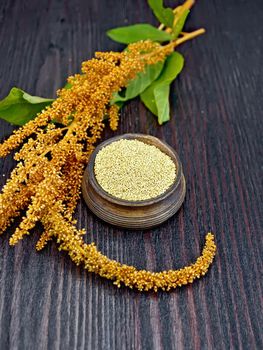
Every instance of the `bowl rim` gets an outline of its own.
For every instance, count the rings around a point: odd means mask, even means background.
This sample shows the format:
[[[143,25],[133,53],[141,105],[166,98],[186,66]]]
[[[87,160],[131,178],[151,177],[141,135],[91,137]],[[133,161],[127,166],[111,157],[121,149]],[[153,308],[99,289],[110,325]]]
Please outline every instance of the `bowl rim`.
[[[101,195],[105,199],[110,202],[118,205],[135,207],[145,206],[149,205],[154,204],[163,200],[172,194],[177,188],[180,182],[182,174],[182,165],[178,155],[174,149],[164,141],[163,141],[156,137],[148,134],[136,133],[128,133],[116,136],[115,136],[104,141],[97,146],[94,150],[90,156],[87,167],[87,172],[85,172],[84,176],[88,176],[88,180],[93,189]],[[132,201],[118,198],[110,194],[101,187],[96,178],[94,171],[94,167],[95,159],[99,151],[103,148],[114,142],[118,141],[123,139],[134,140],[136,139],[143,142],[148,140],[147,144],[153,144],[166,154],[169,155],[174,162],[176,167],[176,177],[174,182],[169,187],[165,192],[156,197],[144,200]],[[164,150],[157,146],[161,144]]]

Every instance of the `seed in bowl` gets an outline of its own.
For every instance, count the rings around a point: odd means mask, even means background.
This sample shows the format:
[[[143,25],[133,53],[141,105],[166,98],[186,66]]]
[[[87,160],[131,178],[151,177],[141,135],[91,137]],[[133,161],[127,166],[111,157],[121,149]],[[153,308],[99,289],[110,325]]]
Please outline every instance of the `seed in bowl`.
[[[176,168],[175,164],[169,156],[156,147],[137,140],[131,140],[123,139],[112,143],[102,148],[98,153],[95,159],[94,171],[97,182],[107,193],[117,198],[132,201],[140,201],[152,199],[162,194],[174,183],[176,176]]]

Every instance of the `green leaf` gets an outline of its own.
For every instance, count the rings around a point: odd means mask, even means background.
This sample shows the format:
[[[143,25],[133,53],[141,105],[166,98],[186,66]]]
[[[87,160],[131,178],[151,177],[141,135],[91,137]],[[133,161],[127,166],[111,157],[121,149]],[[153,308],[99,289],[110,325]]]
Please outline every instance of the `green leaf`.
[[[164,8],[163,4],[163,0],[148,0],[148,3],[151,8],[153,11],[156,18],[162,23],[166,26],[172,28],[174,19],[174,14],[172,9],[170,8]]]
[[[167,59],[165,63],[164,67],[158,79],[153,82],[149,87],[140,94],[140,98],[145,105],[152,113],[158,117],[158,122],[161,124],[169,119],[169,92],[171,83],[177,76],[181,72],[184,63],[184,59],[182,55],[177,52],[173,52]]]
[[[20,89],[13,87],[10,91],[7,97],[0,101],[0,117],[10,123],[16,125],[23,125],[35,117],[37,113],[41,112],[44,108],[52,103],[54,99],[48,99],[36,96],[32,96]]]
[[[162,70],[164,64],[163,62],[159,62],[157,63],[152,65],[148,65],[145,69],[145,71],[141,72],[136,75],[135,79],[131,80],[127,87],[124,91],[124,94],[119,93],[115,93],[111,101],[111,104],[113,104],[120,101],[126,101],[131,99],[137,96],[147,88],[160,74]]]
[[[187,9],[187,11],[186,9],[178,20],[173,28],[173,34],[172,32],[173,39],[176,39],[178,37],[182,30],[184,26],[186,20],[190,12],[191,11]]]
[[[65,86],[64,85],[64,89],[70,89],[72,86],[72,84],[68,82],[67,82]]]
[[[125,102],[126,101],[116,101],[115,103],[118,107],[120,110],[122,108]],[[112,106],[112,103],[111,104]]]
[[[107,35],[113,40],[120,43],[128,44],[136,42],[142,40],[150,40],[160,42],[168,41],[172,39],[172,35],[168,33],[161,31],[149,24],[136,24],[134,25],[116,28],[107,31]]]
[[[160,84],[156,86],[153,92],[154,94],[154,99],[156,104],[158,120],[158,123],[161,124],[169,120],[170,118],[170,105],[169,100],[170,88],[170,84],[164,83],[165,84]]]

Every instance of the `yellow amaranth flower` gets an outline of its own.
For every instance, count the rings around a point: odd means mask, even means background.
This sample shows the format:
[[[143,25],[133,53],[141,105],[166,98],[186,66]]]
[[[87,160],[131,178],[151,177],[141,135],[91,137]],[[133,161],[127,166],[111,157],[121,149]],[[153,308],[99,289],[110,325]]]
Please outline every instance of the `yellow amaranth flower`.
[[[174,49],[174,45],[161,46],[150,41],[145,41],[129,45],[127,50],[121,53],[110,52],[104,53],[97,53],[94,59],[82,63],[82,74],[77,74],[67,79],[70,87],[59,90],[57,99],[34,119],[16,131],[4,142],[0,146],[0,156],[4,157],[14,149],[24,144],[14,157],[19,162],[0,194],[0,232],[3,232],[22,211],[26,210],[25,214],[10,240],[10,244],[14,245],[34,228],[37,222],[41,222],[44,228],[44,232],[37,243],[37,250],[42,249],[51,238],[55,237],[61,249],[68,251],[71,258],[77,264],[83,264],[89,271],[97,273],[101,276],[114,280],[118,286],[122,283],[127,286],[141,290],[159,289],[168,290],[180,285],[190,283],[195,279],[205,274],[214,257],[215,251],[215,245],[211,234],[207,235],[206,245],[201,256],[194,264],[179,270],[155,273],[147,271],[140,271],[133,267],[121,264],[106,257],[98,252],[94,244],[85,244],[83,238],[84,230],[77,230],[72,216],[80,195],[81,184],[84,168],[97,140],[101,137],[101,133],[104,127],[104,117],[108,112],[112,129],[116,129],[118,122],[118,106],[109,107],[112,94],[120,90],[149,64],[154,64],[165,59]],[[60,124],[53,124],[54,120]]]
[[[117,130],[119,118],[119,107],[116,105],[112,105],[109,109],[108,113],[109,117],[110,124],[110,128],[115,131],[116,130]]]

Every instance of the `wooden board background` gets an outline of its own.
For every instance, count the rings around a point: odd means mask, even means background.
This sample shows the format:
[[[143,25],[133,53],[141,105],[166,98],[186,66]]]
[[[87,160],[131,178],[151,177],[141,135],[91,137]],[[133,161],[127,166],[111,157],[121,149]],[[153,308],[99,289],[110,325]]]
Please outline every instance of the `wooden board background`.
[[[140,293],[123,288],[118,289],[109,282],[74,266],[66,254],[59,253],[55,243],[51,243],[43,252],[37,253],[34,248],[39,233],[37,229],[14,248],[9,247],[8,241],[12,228],[1,237],[0,252],[0,349],[147,349],[262,349],[262,254],[262,148],[263,66],[262,62],[263,4],[261,0],[250,1],[236,0],[200,0],[191,14],[187,29],[192,30],[203,25],[207,30],[207,34],[180,48],[186,59],[185,68],[173,87],[171,98],[172,120],[160,128],[153,117],[137,99],[127,105],[122,112],[120,128],[117,133],[106,131],[104,138],[127,132],[140,132],[157,136],[176,148],[182,160],[187,183],[186,199],[181,211],[159,228],[144,232],[131,232],[110,227],[92,215],[81,200],[77,209],[78,225],[87,229],[87,241],[94,241],[102,251],[112,258],[143,268],[158,270],[180,267],[194,260],[200,253],[206,233],[211,230],[215,233],[218,251],[214,264],[206,277],[190,286],[167,293]],[[105,31],[112,27],[141,22],[156,23],[144,0],[73,0],[69,1],[47,0],[36,1],[2,0],[0,4],[0,98],[4,97],[12,86],[18,86],[33,94],[45,96],[55,96],[55,91],[64,84],[67,76],[79,70],[81,61],[91,57],[95,50],[119,50],[122,46],[110,41],[105,35]],[[0,161],[0,181],[3,186],[15,162],[9,157]],[[13,128],[1,120],[1,139],[9,135]]]

